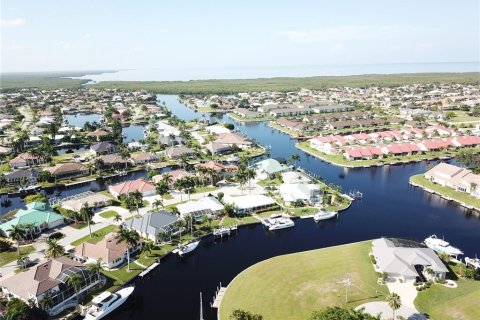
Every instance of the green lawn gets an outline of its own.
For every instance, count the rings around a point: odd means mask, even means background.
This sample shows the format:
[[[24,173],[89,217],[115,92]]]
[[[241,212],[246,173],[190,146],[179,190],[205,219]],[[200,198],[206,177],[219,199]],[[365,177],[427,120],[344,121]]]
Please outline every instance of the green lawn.
[[[108,210],[110,211],[107,211],[100,213],[100,216],[106,219],[112,218],[116,216],[117,212],[112,210]]]
[[[16,244],[14,250],[6,252],[1,252],[0,255],[0,266],[3,266],[9,263],[17,260],[19,256],[18,256],[16,248]],[[20,254],[23,255],[31,253],[35,251],[35,247],[28,245],[30,246],[24,246],[20,247]]]
[[[196,186],[193,193],[202,193],[211,192],[219,189],[219,187],[213,186]]]
[[[71,243],[72,246],[76,246],[82,243],[87,241],[91,243],[97,243],[103,239],[106,235],[114,231],[117,227],[116,225],[109,225],[95,232],[92,232],[92,237],[89,236],[91,235],[87,235]]]
[[[415,301],[415,305],[418,310],[429,315],[431,319],[448,319],[457,320],[480,319],[480,309],[478,305],[480,301],[480,281],[468,280],[461,279],[457,281],[459,287],[454,289],[445,287],[438,285],[434,285],[429,289],[420,292]]]
[[[371,245],[370,241],[351,244],[275,257],[258,263],[239,274],[229,285],[223,298],[219,312],[221,320],[228,320],[234,309],[244,309],[263,316],[265,320],[284,319],[307,319],[313,311],[336,305],[350,307],[355,307],[366,302],[376,300],[383,301],[388,293],[388,287],[377,285],[377,275],[374,270],[368,255]],[[349,303],[345,304],[345,289],[343,285],[338,283],[347,273],[354,285],[349,290]]]
[[[435,191],[443,195],[451,198],[459,202],[463,202],[478,208],[480,208],[480,199],[474,197],[466,193],[456,191],[449,187],[445,187],[434,183],[425,178],[422,173],[418,175],[415,175],[410,178],[411,181],[421,186]]]

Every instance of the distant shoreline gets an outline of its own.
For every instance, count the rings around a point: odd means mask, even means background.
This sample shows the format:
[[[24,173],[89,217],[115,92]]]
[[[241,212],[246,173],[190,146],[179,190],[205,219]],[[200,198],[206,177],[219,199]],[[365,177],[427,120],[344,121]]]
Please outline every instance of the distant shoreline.
[[[302,88],[317,90],[333,87],[358,87],[379,86],[390,87],[413,84],[447,83],[470,84],[480,84],[480,72],[434,72],[432,73],[372,74],[341,76],[291,77],[283,77],[248,79],[224,79],[177,81],[104,81],[93,84],[88,84],[87,87],[98,88],[113,88],[129,90],[138,90],[142,89],[159,94],[233,94],[241,92],[268,91],[296,91]],[[72,89],[79,88],[86,85],[91,80],[87,79],[73,79],[65,77],[79,76],[80,72],[36,73],[2,74],[1,79],[1,91],[29,88],[38,88],[43,90],[60,89],[58,88]]]

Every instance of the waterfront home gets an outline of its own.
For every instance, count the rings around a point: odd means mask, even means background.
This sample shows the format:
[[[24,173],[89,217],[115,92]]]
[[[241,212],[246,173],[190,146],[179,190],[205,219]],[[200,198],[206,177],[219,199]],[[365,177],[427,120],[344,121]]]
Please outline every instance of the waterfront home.
[[[88,293],[95,289],[103,281],[103,276],[99,273],[92,273],[83,264],[63,256],[46,261],[32,267],[26,271],[15,274],[0,281],[0,286],[4,294],[8,297],[16,297],[28,304],[32,303],[38,307],[42,307],[42,301],[47,295],[51,305],[45,310],[50,316],[54,316],[66,309],[77,306],[77,300],[79,296],[83,297]],[[74,288],[67,283],[70,276],[79,274],[81,281],[79,288]]]
[[[151,162],[155,162],[160,160],[159,156],[151,152],[138,152],[140,153],[135,153],[130,156],[130,161],[135,165],[141,164],[145,164]]]
[[[106,154],[108,155],[103,155],[98,158],[103,162],[103,167],[110,168],[118,167],[123,168],[124,168],[128,165],[128,161],[124,158],[118,154]]]
[[[160,136],[168,136],[172,135],[175,136],[179,136],[180,134],[180,130],[170,125],[165,121],[158,121],[156,124],[157,130]]]
[[[159,242],[163,237],[159,237],[159,233],[168,233],[172,234],[177,232],[179,230],[176,222],[180,219],[168,211],[162,210],[158,212],[149,212],[144,215],[127,220],[122,224],[124,228],[137,231],[141,237],[147,239],[151,240],[155,242]]]
[[[166,177],[164,176],[169,175],[171,180],[169,183],[169,187],[172,188],[177,180],[186,178],[187,177],[191,177],[194,175],[190,173],[183,169],[177,169],[153,176],[151,180],[155,183],[159,183]]]
[[[218,134],[218,138],[215,141],[215,142],[231,146],[231,147],[236,146],[241,148],[245,148],[250,147],[253,143],[249,140],[237,133],[231,132],[230,133],[226,133]]]
[[[230,129],[226,128],[227,127],[221,125],[215,124],[216,125],[207,126],[205,129],[207,132],[215,134],[223,134],[230,133],[231,131]]]
[[[89,169],[85,166],[79,163],[60,163],[52,167],[46,168],[43,170],[50,172],[51,175],[58,179],[70,178],[75,177],[84,176],[89,174]]]
[[[111,143],[107,141],[103,141],[93,144],[90,148],[90,152],[95,156],[110,154],[115,153],[119,150],[118,149],[116,145]]]
[[[172,159],[178,159],[182,157],[182,156],[186,156],[189,157],[194,155],[195,151],[185,146],[173,146],[168,148],[164,151],[166,156]]]
[[[155,184],[144,179],[141,178],[136,180],[132,180],[109,186],[108,190],[113,196],[118,197],[129,194],[136,191],[140,192],[144,196],[151,196],[156,194],[156,186]]]
[[[475,197],[480,198],[480,175],[474,173],[470,170],[446,163],[440,163],[426,172],[424,175],[425,178],[433,182],[442,186],[449,187],[457,191],[467,193]]]
[[[38,172],[37,170],[33,169],[20,169],[9,173],[5,175],[5,179],[7,183],[13,185],[17,185],[22,183],[27,184],[35,184],[37,180]]]
[[[290,205],[294,204],[296,202],[300,201],[307,204],[314,205],[322,201],[323,192],[318,185],[310,183],[284,183],[279,186],[279,193],[285,204]]]
[[[68,210],[79,212],[84,204],[86,204],[90,207],[95,209],[107,206],[112,203],[112,198],[103,194],[99,193],[94,193],[90,191],[85,192],[60,200],[60,206]]]
[[[456,135],[455,131],[452,130],[441,125],[436,125],[432,126],[427,126],[429,127],[425,128],[425,132],[430,136],[437,136],[435,135],[444,136],[454,136]]]
[[[343,156],[348,160],[369,160],[375,158],[382,158],[384,154],[380,148],[379,147],[371,146],[366,146],[364,147],[346,147],[345,146]]]
[[[196,171],[209,170],[213,170],[216,174],[218,178],[223,179],[234,176],[237,171],[238,171],[238,167],[236,165],[230,164],[223,164],[219,162],[213,161],[206,161],[208,162],[198,164],[194,167],[198,170]]]
[[[384,154],[388,154],[396,156],[408,156],[414,154],[420,154],[422,151],[419,146],[418,144],[412,143],[399,143],[397,144],[392,144],[388,145],[380,146],[380,148]]]
[[[178,136],[165,136],[159,135],[158,140],[159,144],[166,146],[173,146],[181,144],[183,144],[184,140],[182,137]]]
[[[257,118],[261,116],[258,112],[253,111],[243,108],[237,108],[233,110],[233,113],[240,116],[241,117],[249,119],[250,118]]]
[[[213,155],[218,155],[225,154],[229,153],[233,151],[232,147],[226,144],[225,144],[212,141],[205,145],[205,148]]]
[[[355,108],[354,106],[342,104],[321,104],[317,105],[312,105],[311,108],[315,113],[327,113],[342,112],[354,110]]]
[[[26,209],[19,209],[11,219],[0,224],[0,230],[4,237],[8,236],[8,231],[12,226],[33,224],[34,226],[32,231],[34,234],[38,234],[46,230],[58,227],[64,224],[64,218],[62,215],[55,213],[49,204],[42,202],[32,202],[26,205]]]
[[[111,133],[108,131],[102,128],[98,128],[92,132],[87,133],[86,137],[88,138],[92,138],[98,141],[100,141],[106,139]]]
[[[377,272],[386,273],[389,281],[400,281],[406,283],[414,283],[418,278],[435,279],[445,279],[448,270],[433,250],[422,244],[407,240],[392,238],[381,238],[372,241],[372,253],[375,263],[374,267]]]
[[[146,144],[143,144],[137,141],[132,141],[127,144],[127,148],[130,150],[142,150],[144,151],[148,149],[150,147]]]
[[[283,127],[288,129],[288,130],[300,132],[306,131],[310,129],[310,126],[306,123],[305,123],[300,120],[291,120],[283,118],[276,120],[277,124]]]
[[[73,254],[75,258],[87,263],[96,263],[99,259],[103,268],[110,269],[117,268],[127,262],[127,250],[129,250],[131,256],[142,247],[142,242],[139,242],[136,246],[129,248],[125,242],[119,242],[117,239],[115,234],[111,234],[96,243],[91,243],[86,241],[75,247]]]
[[[282,164],[277,160],[269,158],[258,162],[253,165],[259,178],[272,178],[278,173],[284,172],[289,170],[293,167]]]
[[[259,211],[263,211],[271,209],[277,206],[275,200],[270,197],[263,195],[248,195],[236,196],[224,195],[224,203],[232,204],[235,208],[236,215],[243,215]]]
[[[10,166],[15,169],[19,168],[28,167],[32,166],[39,165],[45,162],[44,158],[34,155],[30,153],[21,153],[11,160],[9,162]]]
[[[222,211],[224,207],[216,198],[212,196],[208,196],[197,200],[188,201],[188,202],[177,205],[177,208],[180,214],[180,216],[183,220],[186,216],[192,216],[195,220],[199,221],[207,217],[215,217],[219,215]]]

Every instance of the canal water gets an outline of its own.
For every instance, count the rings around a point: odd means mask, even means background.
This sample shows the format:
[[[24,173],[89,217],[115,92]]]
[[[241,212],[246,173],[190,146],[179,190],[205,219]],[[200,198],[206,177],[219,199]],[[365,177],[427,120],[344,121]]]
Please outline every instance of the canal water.
[[[255,263],[274,256],[375,238],[383,236],[408,238],[421,241],[432,234],[436,234],[462,249],[468,257],[480,252],[480,219],[469,215],[461,207],[409,185],[409,177],[426,171],[428,165],[436,162],[427,162],[371,168],[348,169],[330,165],[295,148],[295,141],[288,136],[268,127],[266,123],[238,123],[223,115],[217,115],[220,120],[233,123],[236,129],[269,148],[272,158],[288,158],[294,153],[298,153],[301,158],[298,165],[330,182],[340,185],[344,192],[355,189],[362,191],[365,199],[356,202],[346,211],[342,212],[337,220],[328,221],[316,224],[312,219],[296,220],[294,228],[269,233],[260,224],[240,228],[237,234],[223,241],[203,240],[199,248],[189,257],[181,259],[171,256],[162,261],[160,266],[143,279],[139,278],[134,281],[136,287],[134,295],[127,303],[112,314],[111,319],[199,319],[199,292],[203,293],[205,319],[216,319],[216,310],[210,308],[209,304],[220,282],[225,286],[240,272]],[[174,114],[185,120],[192,120],[203,116],[179,102],[177,96],[158,95],[158,101],[165,101]],[[91,184],[63,190],[62,196],[89,190],[99,190],[105,187],[102,183],[96,182]],[[145,175],[144,171],[138,172],[120,179],[130,179]],[[24,205],[19,198],[13,198],[12,207]]]

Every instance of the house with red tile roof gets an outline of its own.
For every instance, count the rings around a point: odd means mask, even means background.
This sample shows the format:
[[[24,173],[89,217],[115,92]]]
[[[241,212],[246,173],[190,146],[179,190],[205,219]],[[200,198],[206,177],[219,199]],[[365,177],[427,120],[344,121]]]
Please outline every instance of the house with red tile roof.
[[[144,179],[140,177],[140,179],[128,181],[114,185],[108,186],[108,190],[113,196],[118,197],[129,194],[133,192],[139,191],[143,196],[151,196],[156,194],[156,186],[155,184]]]
[[[44,159],[30,153],[22,153],[17,156],[11,160],[9,162],[12,168],[16,169],[19,168],[32,166],[39,165],[43,163],[44,163]]]

